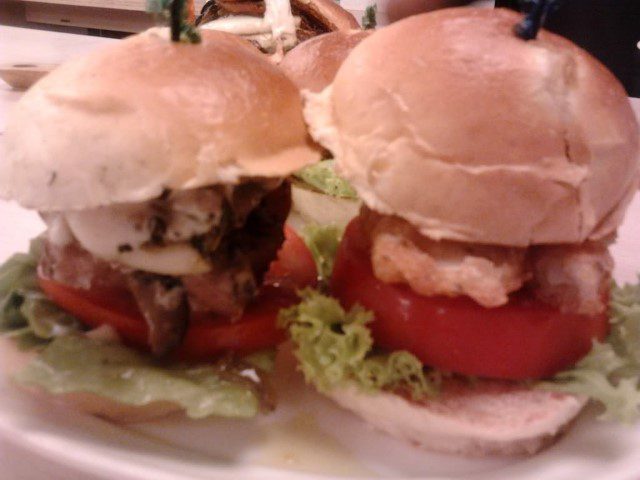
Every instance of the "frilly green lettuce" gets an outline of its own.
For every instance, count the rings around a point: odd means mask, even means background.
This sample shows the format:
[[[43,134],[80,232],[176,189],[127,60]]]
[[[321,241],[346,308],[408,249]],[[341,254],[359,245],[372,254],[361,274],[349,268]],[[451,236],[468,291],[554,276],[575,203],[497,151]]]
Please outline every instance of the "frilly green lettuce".
[[[317,268],[320,281],[323,285],[327,283],[331,276],[333,269],[334,260],[344,231],[344,229],[335,225],[321,225],[311,224],[304,227],[302,231],[302,236],[314,259]]]
[[[559,373],[550,381],[540,383],[539,388],[588,396],[602,405],[604,410],[600,418],[617,420],[629,423],[640,417],[640,284],[621,287],[615,286],[611,290],[610,311],[611,332],[605,343],[595,342],[590,353],[573,368]]]
[[[305,167],[295,173],[295,177],[313,188],[328,195],[344,198],[354,199],[358,198],[356,192],[350,184],[335,173],[334,160],[325,160]]]
[[[36,270],[39,253],[39,242],[36,238],[28,254],[16,254],[0,267],[0,333],[17,340],[23,348],[38,348],[38,355],[15,377],[18,382],[43,389],[52,393],[90,392],[125,404],[142,405],[157,401],[168,401],[181,406],[189,417],[200,418],[211,415],[246,418],[254,415],[262,408],[272,408],[271,402],[262,380],[262,373],[273,367],[273,352],[260,352],[241,359],[236,359],[203,366],[186,366],[156,363],[152,358],[116,343],[101,342],[85,335],[81,323],[47,299],[37,284]]]
[[[248,364],[242,370],[238,365],[232,370],[215,365],[191,367],[175,365],[157,365],[149,358],[117,343],[98,341],[82,335],[65,335],[55,339],[23,370],[14,378],[23,385],[39,387],[53,394],[62,394],[76,392],[89,392],[127,405],[142,406],[158,401],[171,402],[183,408],[187,416],[197,419],[212,416],[247,418],[259,413],[261,402],[259,387],[248,375],[254,376],[253,370]]]
[[[372,320],[372,314],[357,306],[346,312],[336,300],[313,290],[308,289],[301,292],[301,303],[282,311],[279,318],[279,324],[288,331],[295,345],[294,352],[307,382],[314,384],[319,391],[326,392],[338,387],[354,385],[367,392],[385,390],[405,392],[415,399],[437,394],[440,380],[437,374],[430,376],[426,374],[420,361],[413,355],[405,351],[399,351],[388,354],[377,354],[373,352],[373,340],[366,324]]]
[[[22,346],[29,346],[80,329],[80,324],[76,319],[59,308],[40,291],[36,279],[36,269],[40,246],[40,240],[36,239],[32,241],[29,253],[14,255],[0,267],[0,332],[6,332],[19,339]]]

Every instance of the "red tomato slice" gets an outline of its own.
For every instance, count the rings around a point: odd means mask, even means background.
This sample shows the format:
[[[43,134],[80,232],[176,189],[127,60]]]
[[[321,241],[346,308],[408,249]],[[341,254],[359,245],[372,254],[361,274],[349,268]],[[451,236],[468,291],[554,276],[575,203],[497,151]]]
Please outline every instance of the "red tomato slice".
[[[262,293],[245,311],[241,318],[233,322],[224,317],[204,314],[193,315],[183,342],[172,355],[179,359],[194,361],[211,359],[222,353],[232,351],[244,354],[274,346],[286,339],[283,331],[276,327],[276,318],[279,310],[295,303],[297,299],[291,292],[273,287],[265,287]],[[148,330],[133,298],[126,289],[100,289],[84,290],[71,288],[50,280],[39,278],[39,284],[45,294],[61,307],[91,327],[106,325],[113,327],[127,344],[132,345],[144,350],[148,350],[147,339]]]
[[[593,339],[604,339],[607,334],[609,322],[606,314],[594,316],[567,314],[522,295],[514,295],[508,305],[495,308],[484,308],[467,297],[427,297],[419,295],[404,285],[387,284],[380,281],[373,274],[368,251],[357,218],[348,227],[338,252],[332,279],[332,291],[346,308],[358,303],[375,313],[375,319],[370,325],[376,344],[388,350],[409,350],[425,364],[441,370],[474,376],[515,380],[545,378],[573,365],[590,350]]]
[[[311,253],[302,239],[291,227],[284,225],[285,240],[279,252],[276,260],[270,265],[270,269],[265,278],[265,283],[278,285],[295,290],[309,286],[316,287],[318,274],[315,262]]]
[[[267,275],[270,285],[264,287],[260,295],[248,307],[240,319],[232,322],[228,318],[209,314],[193,314],[183,342],[172,355],[179,359],[194,361],[208,360],[224,352],[232,351],[244,354],[274,346],[286,339],[283,331],[276,327],[276,320],[279,310],[296,303],[295,289],[316,285],[317,273],[313,258],[303,241],[291,228],[285,226],[285,241]],[[147,351],[148,328],[131,294],[125,289],[105,288],[88,290],[76,289],[41,277],[39,283],[42,289],[53,301],[91,327],[109,325],[117,331],[125,343]]]

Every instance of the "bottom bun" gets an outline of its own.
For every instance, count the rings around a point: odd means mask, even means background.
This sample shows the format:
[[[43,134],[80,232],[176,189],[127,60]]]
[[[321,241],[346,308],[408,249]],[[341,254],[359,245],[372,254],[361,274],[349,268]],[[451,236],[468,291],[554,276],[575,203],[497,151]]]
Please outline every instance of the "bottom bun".
[[[38,389],[35,394],[44,400],[49,400],[53,402],[83,413],[92,415],[118,423],[133,423],[144,422],[167,416],[168,415],[182,410],[181,407],[170,402],[155,402],[145,405],[138,406],[125,404],[91,393],[81,392],[58,395],[50,394]]]
[[[122,403],[88,392],[67,393],[58,395],[49,393],[40,388],[26,386],[13,382],[12,384],[34,395],[39,401],[58,404],[71,409],[120,423],[126,423],[141,422],[162,417],[181,410],[179,405],[169,402],[155,402],[144,405],[131,405]],[[3,372],[9,380],[16,373],[23,369],[36,355],[32,352],[19,351],[15,342],[9,339],[0,337],[0,360]]]
[[[352,411],[377,428],[395,437],[409,441],[431,450],[472,456],[532,454],[554,442],[587,403],[587,398],[567,394],[537,390],[506,382],[492,381],[479,381],[473,384],[467,382],[447,380],[442,392],[438,398],[419,403],[413,402],[393,393],[367,394],[352,386],[331,392],[329,396],[344,408]]]

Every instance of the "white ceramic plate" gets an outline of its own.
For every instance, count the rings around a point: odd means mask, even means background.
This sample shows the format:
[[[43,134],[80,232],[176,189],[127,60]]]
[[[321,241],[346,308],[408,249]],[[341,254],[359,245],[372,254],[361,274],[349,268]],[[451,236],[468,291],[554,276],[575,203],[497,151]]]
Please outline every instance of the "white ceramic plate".
[[[28,478],[52,478],[57,470],[76,471],[80,478],[99,478],[124,480],[213,479],[293,479],[351,477],[455,478],[476,479],[504,478],[515,479],[582,479],[630,480],[640,478],[640,425],[629,427],[595,421],[595,412],[589,411],[580,417],[573,429],[553,447],[532,458],[500,459],[467,459],[425,452],[372,430],[350,414],[341,410],[303,385],[299,376],[286,367],[288,355],[280,355],[277,381],[281,391],[279,407],[276,413],[249,422],[224,420],[191,421],[178,416],[147,424],[120,426],[45,404],[17,390],[5,381],[0,384],[0,437],[21,449],[20,463],[45,462],[48,474],[40,473]],[[36,215],[0,201],[0,262],[16,251],[25,250],[29,239],[40,232],[42,225]],[[636,196],[613,252],[617,262],[616,277],[619,281],[632,281],[640,270],[640,198]],[[3,466],[2,478],[8,478]]]

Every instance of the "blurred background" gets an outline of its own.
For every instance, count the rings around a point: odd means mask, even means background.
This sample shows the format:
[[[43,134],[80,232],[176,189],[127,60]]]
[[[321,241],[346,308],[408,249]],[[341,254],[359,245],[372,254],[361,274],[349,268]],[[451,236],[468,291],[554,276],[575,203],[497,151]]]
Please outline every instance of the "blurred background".
[[[551,30],[566,36],[588,50],[615,72],[631,96],[640,96],[640,0],[561,0],[559,8],[550,14],[546,26]],[[0,0],[0,25],[8,25],[83,34],[102,37],[120,38],[155,25],[152,16],[146,12],[148,0]],[[337,0],[341,6],[352,13],[360,23],[368,6],[376,5],[377,25],[384,25],[413,14],[441,8],[467,5],[489,7],[497,6],[517,9],[528,4],[533,0]],[[194,0],[195,12],[200,12],[206,0]],[[230,2],[242,0],[220,0]]]
[[[0,0],[0,24],[53,30],[118,38],[148,28],[155,23],[146,10],[148,0]],[[493,6],[493,0],[480,1],[462,0],[376,0],[340,0],[341,6],[350,11],[360,20],[367,6],[377,3],[378,20],[381,25],[408,15],[428,10],[473,3]],[[199,13],[206,0],[195,0],[195,10]]]

